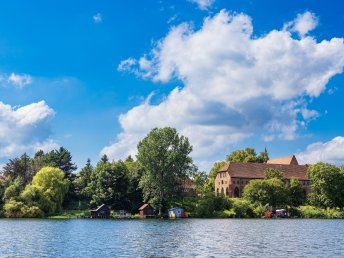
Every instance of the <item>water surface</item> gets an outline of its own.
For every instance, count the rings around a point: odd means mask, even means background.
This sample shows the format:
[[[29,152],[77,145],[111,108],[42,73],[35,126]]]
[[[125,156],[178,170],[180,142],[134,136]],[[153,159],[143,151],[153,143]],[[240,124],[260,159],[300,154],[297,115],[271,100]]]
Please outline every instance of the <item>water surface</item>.
[[[44,220],[24,219],[18,220],[0,219],[0,257],[253,257],[344,257],[344,220],[263,220],[207,219],[161,220],[67,220]]]

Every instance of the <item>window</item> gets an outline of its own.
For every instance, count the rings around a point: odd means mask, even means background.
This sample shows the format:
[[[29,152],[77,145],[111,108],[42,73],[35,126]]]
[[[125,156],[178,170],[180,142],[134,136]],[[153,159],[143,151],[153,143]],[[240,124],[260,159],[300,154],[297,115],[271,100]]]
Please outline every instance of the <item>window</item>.
[[[222,179],[221,183],[224,184],[224,181]]]

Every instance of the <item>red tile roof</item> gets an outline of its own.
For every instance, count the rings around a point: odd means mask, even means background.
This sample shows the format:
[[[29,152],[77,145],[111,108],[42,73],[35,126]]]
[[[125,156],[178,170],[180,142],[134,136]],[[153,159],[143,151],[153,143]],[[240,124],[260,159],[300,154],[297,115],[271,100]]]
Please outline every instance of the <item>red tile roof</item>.
[[[278,157],[280,158],[271,159],[266,162],[269,164],[276,164],[293,165],[298,165],[298,162],[295,156],[293,154],[292,156]]]
[[[277,170],[281,171],[286,179],[289,179],[293,177],[300,180],[308,180],[307,175],[307,166],[303,165],[291,165],[277,164],[255,163],[228,163],[225,168],[225,166],[217,172],[222,172],[227,171],[231,177],[243,178],[258,179],[264,179],[264,173],[265,169],[270,168],[279,169]]]

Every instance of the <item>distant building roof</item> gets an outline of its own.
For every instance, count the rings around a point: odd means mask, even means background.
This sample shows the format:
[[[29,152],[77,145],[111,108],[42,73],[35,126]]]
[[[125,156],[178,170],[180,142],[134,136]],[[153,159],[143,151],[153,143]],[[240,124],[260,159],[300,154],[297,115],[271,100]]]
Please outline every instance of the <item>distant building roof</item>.
[[[292,165],[298,165],[298,162],[295,156],[293,154],[292,156],[288,156],[282,157],[271,159],[267,161],[267,164],[275,164]]]
[[[263,179],[265,175],[264,171],[268,168],[272,168],[277,169],[282,172],[285,178],[289,179],[293,177],[300,180],[308,180],[307,175],[307,166],[303,165],[292,165],[278,164],[256,163],[228,163],[225,168],[225,166],[217,172],[228,172],[231,177],[243,178],[258,179]]]

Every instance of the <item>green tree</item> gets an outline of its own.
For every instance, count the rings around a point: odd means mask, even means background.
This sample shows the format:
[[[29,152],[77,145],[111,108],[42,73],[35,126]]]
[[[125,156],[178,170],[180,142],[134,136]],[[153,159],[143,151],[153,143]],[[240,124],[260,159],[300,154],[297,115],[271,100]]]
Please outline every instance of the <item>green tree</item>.
[[[129,182],[128,177],[128,170],[123,161],[114,162],[110,163],[101,161],[97,165],[91,176],[91,180],[90,189],[92,193],[91,205],[99,205],[104,203],[116,209],[127,209],[128,205],[127,194]]]
[[[178,185],[178,177],[181,178],[188,176],[193,168],[192,158],[189,155],[192,150],[192,148],[187,137],[179,136],[175,128],[166,127],[160,129],[154,128],[138,145],[138,151],[137,158],[144,171],[140,181],[140,187],[142,188],[145,200],[149,202],[158,209],[160,216],[166,207],[168,199],[174,195],[176,186]]]
[[[305,195],[302,188],[301,182],[295,178],[291,178],[290,181],[290,183],[288,187],[289,189],[289,194],[290,204],[293,206],[297,207],[305,203],[306,199]]]
[[[308,168],[308,176],[311,181],[311,189],[309,198],[312,204],[318,207],[327,207],[332,208],[337,207],[344,208],[344,171],[337,167],[333,165],[320,162],[316,164],[312,165]]]
[[[24,186],[23,186],[21,177],[17,177],[14,181],[10,181],[10,185],[5,189],[3,196],[3,201],[6,202],[10,200],[11,199],[15,199],[18,197],[19,197],[21,191],[23,190]]]
[[[253,203],[257,203],[262,205],[269,204],[274,207],[284,206],[288,204],[288,193],[286,187],[284,183],[281,179],[275,178],[270,179],[262,180],[252,180],[245,186],[243,195],[245,199],[246,199]]]
[[[270,179],[274,178],[281,179],[281,181],[284,177],[283,173],[280,170],[272,168],[266,168],[264,171],[265,179]]]
[[[52,213],[60,211],[62,207],[62,203],[67,192],[68,192],[68,188],[70,183],[68,179],[64,179],[64,174],[62,170],[57,168],[51,167],[45,167],[38,171],[34,177],[32,181],[32,187],[36,188],[42,196],[38,197],[49,202],[46,206],[50,208],[47,209],[48,212]],[[31,185],[26,186],[31,188]]]
[[[31,165],[31,160],[29,156],[25,153],[19,158],[11,159],[7,162],[3,168],[3,175],[11,180],[14,180],[19,177],[22,179],[22,183],[25,185],[30,182],[31,182],[33,175],[34,174]]]
[[[262,152],[260,152],[259,156],[257,158],[257,162],[262,163],[267,163],[267,162],[269,159],[269,155],[267,149],[265,148],[266,149]]]
[[[143,200],[143,197],[142,190],[139,186],[139,183],[143,173],[143,169],[142,168],[138,162],[133,160],[131,156],[127,156],[129,157],[124,161],[125,166],[127,167],[128,173],[129,187],[128,185],[127,199],[128,199],[131,212],[137,212],[137,211],[142,204]]]
[[[44,160],[45,166],[49,166],[54,167],[61,169],[64,173],[65,174],[65,178],[71,178],[72,176],[72,172],[76,170],[77,166],[72,162],[72,158],[71,154],[68,150],[63,147],[61,147],[57,150],[53,150],[45,155]]]
[[[196,187],[196,192],[201,195],[203,195],[207,192],[212,192],[213,195],[214,190],[210,191],[208,189],[209,178],[207,173],[203,171],[201,172],[197,171],[193,176],[193,180]]]
[[[89,159],[88,158],[86,164],[78,174],[75,183],[78,192],[82,197],[83,198],[87,198],[91,196],[91,194],[88,190],[87,186],[91,183],[91,176],[94,170],[93,166],[91,164],[91,160]]]
[[[227,161],[233,162],[236,163],[251,163],[249,162],[256,163],[266,163],[269,158],[269,156],[267,150],[265,149],[263,153],[262,151],[258,157],[257,155],[254,148],[247,148],[243,149],[234,151],[230,154],[227,157]]]

